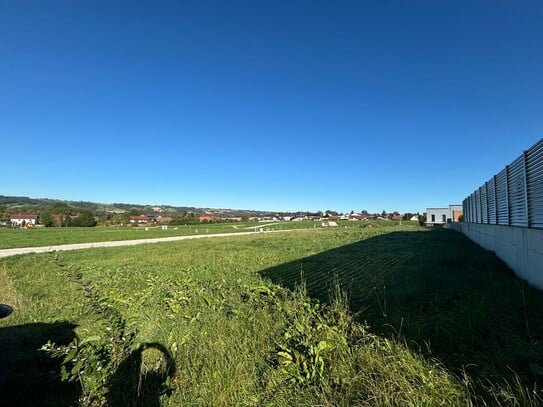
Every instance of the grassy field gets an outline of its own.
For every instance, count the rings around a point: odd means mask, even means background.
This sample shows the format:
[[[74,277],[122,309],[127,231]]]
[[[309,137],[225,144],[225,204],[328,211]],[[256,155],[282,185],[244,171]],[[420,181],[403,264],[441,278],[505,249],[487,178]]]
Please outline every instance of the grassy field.
[[[54,406],[75,404],[78,399],[89,405],[124,405],[167,406],[395,406],[538,405],[536,384],[543,370],[543,326],[539,312],[543,305],[543,294],[530,288],[514,277],[499,260],[452,231],[424,231],[412,225],[387,225],[299,231],[295,233],[244,236],[63,253],[60,260],[51,254],[19,256],[0,260],[0,301],[14,306],[16,312],[0,322],[0,399],[18,406]],[[56,374],[61,359],[53,359],[38,349],[49,340],[68,347],[55,349],[69,360],[66,374],[77,379],[71,383],[60,382]],[[69,344],[75,338],[81,340],[75,348]]]
[[[252,231],[272,231],[310,229],[322,228],[322,222],[312,221],[301,221],[299,222],[251,222],[217,223],[190,225],[169,226],[167,230],[162,230],[160,226],[138,227],[103,227],[81,228],[77,227],[59,228],[12,229],[8,228],[0,228],[0,249],[62,245],[63,244],[100,242],[178,236],[226,233],[236,233]],[[357,228],[368,226],[365,222],[339,221],[339,228]],[[380,228],[398,227],[398,222],[392,221],[379,221],[370,223]],[[414,225],[415,221],[406,223]]]
[[[285,230],[321,227],[321,223],[309,221],[301,222],[279,222],[257,223],[253,222],[217,223],[190,225],[169,226],[167,230],[162,230],[160,226],[138,227],[104,227],[82,228],[75,227],[61,228],[48,228],[20,229],[0,228],[0,249],[23,247],[51,246],[64,244],[127,240],[163,237],[223,233],[235,233],[259,230]],[[355,226],[350,222],[344,226]]]

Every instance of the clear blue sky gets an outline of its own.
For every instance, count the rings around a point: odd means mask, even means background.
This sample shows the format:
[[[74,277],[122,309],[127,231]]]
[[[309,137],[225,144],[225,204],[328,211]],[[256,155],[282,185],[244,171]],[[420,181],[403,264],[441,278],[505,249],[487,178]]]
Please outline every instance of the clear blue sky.
[[[459,202],[543,136],[543,2],[539,1],[281,1],[0,1],[0,194],[75,200],[270,210],[412,211]]]

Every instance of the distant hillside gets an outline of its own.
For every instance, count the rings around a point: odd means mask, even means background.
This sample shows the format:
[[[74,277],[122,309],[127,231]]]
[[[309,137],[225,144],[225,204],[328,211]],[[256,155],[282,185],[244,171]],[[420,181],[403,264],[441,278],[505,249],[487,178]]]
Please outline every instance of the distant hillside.
[[[62,202],[76,208],[85,209],[89,209],[95,212],[122,211],[126,211],[135,210],[145,214],[158,213],[174,213],[181,214],[185,212],[192,212],[198,214],[208,214],[226,217],[233,217],[245,215],[254,216],[262,216],[270,213],[269,212],[254,210],[208,208],[187,207],[181,206],[180,207],[165,205],[147,205],[123,203],[99,203],[84,201],[76,201],[58,200],[46,198],[33,198],[17,196],[8,196],[0,195],[0,204],[11,208],[18,207],[22,209],[28,209],[35,208],[36,210],[51,207],[57,203]]]

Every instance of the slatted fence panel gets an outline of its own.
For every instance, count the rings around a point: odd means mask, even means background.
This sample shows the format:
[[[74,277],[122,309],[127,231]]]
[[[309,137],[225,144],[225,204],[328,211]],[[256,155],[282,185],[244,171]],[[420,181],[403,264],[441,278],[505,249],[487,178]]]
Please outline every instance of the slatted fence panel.
[[[479,194],[481,202],[481,223],[488,223],[488,200],[486,188],[486,184],[479,188]]]
[[[543,138],[519,157],[483,185],[477,189],[463,201],[464,220],[468,222],[482,223],[537,228],[543,228]]]
[[[525,153],[527,172],[527,195],[529,212],[528,217],[530,227],[539,228],[543,228],[543,139]]]
[[[510,219],[510,225],[515,226],[528,226],[526,195],[526,183],[524,169],[524,162],[523,155],[514,161],[509,167],[507,183],[508,181],[508,196]]]
[[[497,215],[499,225],[509,225],[508,201],[507,194],[507,183],[506,168],[496,175],[496,183],[497,207],[498,217]]]
[[[487,198],[488,220],[488,224],[496,224],[497,222],[496,202],[494,177],[486,183]]]

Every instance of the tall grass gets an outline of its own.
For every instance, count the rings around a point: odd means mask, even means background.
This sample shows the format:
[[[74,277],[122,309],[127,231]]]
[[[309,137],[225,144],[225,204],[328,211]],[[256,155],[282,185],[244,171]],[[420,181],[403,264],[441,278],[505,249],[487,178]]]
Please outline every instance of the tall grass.
[[[173,392],[157,392],[152,400],[164,406],[406,406],[535,405],[538,401],[524,377],[511,375],[485,381],[485,388],[466,363],[464,374],[440,360],[445,353],[427,353],[421,340],[415,347],[404,326],[395,324],[398,304],[389,295],[395,288],[384,288],[378,304],[354,310],[358,292],[368,292],[375,297],[377,277],[358,279],[353,267],[330,259],[365,260],[362,244],[391,230],[374,227],[300,232],[294,234],[242,236],[206,241],[195,241],[110,249],[95,249],[63,254],[63,262],[77,268],[104,304],[117,310],[129,326],[137,330],[136,343],[150,342],[162,344],[175,362],[178,371],[171,380],[160,374],[164,366],[163,352],[151,349],[142,353],[141,374],[150,387],[154,380],[170,380],[166,384]],[[9,298],[19,302],[14,314],[0,323],[0,343],[2,330],[17,326],[23,329],[38,321],[44,324],[66,321],[76,324],[75,333],[81,340],[103,334],[102,328],[85,304],[77,288],[49,255],[29,255],[5,259],[0,262],[0,277],[10,282]],[[416,266],[418,253],[404,249],[386,262],[385,277],[395,275],[397,267]],[[535,293],[526,294],[525,307],[534,341],[540,338],[530,319]],[[388,315],[383,324],[390,324],[399,335],[389,335],[377,321],[363,316],[380,313]],[[405,318],[421,321],[411,308],[404,308]],[[18,405],[38,405],[35,401],[20,397]],[[319,281],[313,274],[320,271],[320,298],[314,293]],[[478,314],[484,314],[488,302],[480,301]],[[434,263],[451,271],[458,265]],[[449,346],[453,349],[455,329],[447,334],[453,338]],[[421,324],[421,337],[425,336],[427,324]],[[478,288],[483,285],[478,278],[472,282]],[[11,392],[22,392],[23,382]],[[431,349],[435,344],[432,337],[427,337]],[[291,271],[297,277],[287,284]],[[455,324],[454,312],[447,323]],[[283,272],[283,282],[279,284],[279,272]],[[410,322],[409,331],[417,329]],[[54,402],[56,395],[46,395]],[[420,298],[421,307],[428,303]]]

